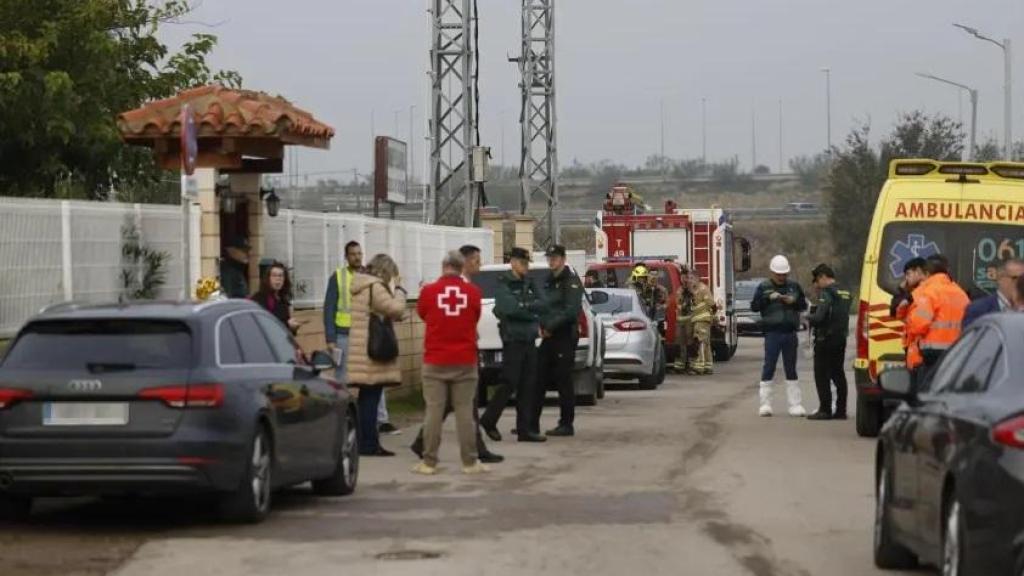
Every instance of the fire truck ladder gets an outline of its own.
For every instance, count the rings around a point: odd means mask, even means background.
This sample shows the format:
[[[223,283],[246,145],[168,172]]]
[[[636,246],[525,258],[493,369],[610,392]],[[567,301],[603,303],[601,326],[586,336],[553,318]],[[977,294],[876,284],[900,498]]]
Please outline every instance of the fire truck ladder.
[[[712,236],[711,223],[706,221],[697,221],[692,222],[693,238],[692,260],[694,269],[703,281],[710,282],[712,275]]]

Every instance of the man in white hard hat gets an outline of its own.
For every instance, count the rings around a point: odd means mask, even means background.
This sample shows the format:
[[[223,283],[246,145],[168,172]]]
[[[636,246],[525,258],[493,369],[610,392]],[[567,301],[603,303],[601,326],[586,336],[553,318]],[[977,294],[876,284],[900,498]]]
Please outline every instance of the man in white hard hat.
[[[787,384],[788,412],[793,417],[807,416],[802,403],[802,395],[796,368],[798,345],[797,332],[800,326],[800,313],[809,308],[804,293],[799,284],[788,279],[791,268],[787,258],[777,254],[770,262],[771,277],[757,287],[751,303],[751,310],[761,313],[765,335],[764,340],[765,354],[759,390],[759,416],[772,416],[773,382],[779,356],[782,356]]]

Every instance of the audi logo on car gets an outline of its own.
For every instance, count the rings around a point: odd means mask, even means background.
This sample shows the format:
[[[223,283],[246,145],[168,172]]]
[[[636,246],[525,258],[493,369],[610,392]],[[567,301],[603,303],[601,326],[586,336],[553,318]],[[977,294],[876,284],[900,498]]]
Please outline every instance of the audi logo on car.
[[[102,386],[102,382],[99,380],[72,380],[68,382],[68,387],[71,391],[78,392],[93,392],[101,390]]]

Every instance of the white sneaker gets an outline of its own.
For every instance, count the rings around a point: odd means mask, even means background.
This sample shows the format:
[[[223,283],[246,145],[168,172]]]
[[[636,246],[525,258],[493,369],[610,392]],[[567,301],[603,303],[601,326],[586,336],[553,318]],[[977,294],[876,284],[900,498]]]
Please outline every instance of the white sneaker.
[[[415,474],[425,475],[430,476],[435,475],[439,472],[437,468],[429,465],[424,462],[421,462],[412,468],[411,472]]]
[[[787,394],[789,407],[788,412],[791,417],[806,417],[806,411],[802,405],[802,391],[798,381],[787,381]]]
[[[488,466],[479,462],[477,462],[470,466],[464,466],[462,470],[464,474],[469,475],[477,475],[487,473],[491,471]]]
[[[769,417],[773,415],[772,403],[773,391],[773,382],[761,382],[759,386],[759,397],[760,403],[759,412],[759,416],[764,417]]]

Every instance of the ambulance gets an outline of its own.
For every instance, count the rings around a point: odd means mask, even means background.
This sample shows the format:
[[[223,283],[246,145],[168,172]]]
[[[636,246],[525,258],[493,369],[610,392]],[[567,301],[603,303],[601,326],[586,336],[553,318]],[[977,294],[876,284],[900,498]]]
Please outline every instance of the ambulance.
[[[996,290],[996,270],[1000,260],[1024,257],[1024,163],[993,163],[987,164],[908,159],[892,161],[889,176],[877,201],[866,247],[861,282],[856,334],[857,353],[854,365],[857,399],[856,429],[860,436],[876,437],[895,401],[884,397],[878,385],[878,375],[887,369],[905,365],[902,323],[890,315],[890,302],[903,278],[903,267],[910,259],[940,253],[949,259],[953,278],[974,299]]]

